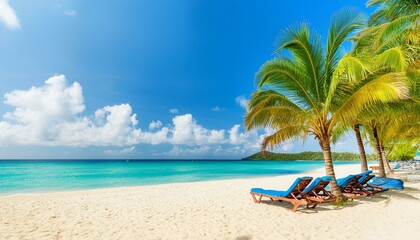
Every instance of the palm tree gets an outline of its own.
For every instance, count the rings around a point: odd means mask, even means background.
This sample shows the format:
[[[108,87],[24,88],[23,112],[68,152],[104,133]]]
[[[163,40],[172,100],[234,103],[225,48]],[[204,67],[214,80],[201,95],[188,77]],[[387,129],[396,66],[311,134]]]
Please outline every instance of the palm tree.
[[[381,150],[382,158],[385,170],[385,173],[388,174],[388,173],[392,173],[392,169],[390,165],[389,160],[387,156],[387,153],[383,144],[382,142],[381,145]]]
[[[379,168],[379,177],[386,177],[386,173],[392,172],[385,149],[393,149],[394,145],[398,145],[402,142],[406,142],[411,140],[419,142],[418,132],[420,132],[420,107],[415,98],[411,99],[392,103],[378,105],[375,107],[375,111],[369,111],[369,109],[362,111],[358,118],[366,128],[365,131],[369,136],[371,140],[371,144],[374,148],[378,158]]]
[[[405,147],[410,144],[418,144],[420,139],[418,135],[420,131],[420,106],[414,98],[412,101],[400,103],[398,109],[391,110],[395,113],[390,117],[382,124],[387,127],[381,128],[381,136],[382,134],[381,143],[382,147],[388,149],[388,152],[394,150],[400,146]],[[384,158],[384,163],[389,165],[387,154],[383,150],[385,159]],[[391,171],[388,168],[387,171]]]
[[[365,42],[378,53],[380,53],[398,46],[405,45],[405,47],[410,48],[413,53],[418,52],[420,40],[420,0],[369,0],[366,6],[375,6],[376,8],[375,12],[370,16],[369,23],[369,28],[365,29],[363,35],[372,35],[371,41]]]
[[[375,153],[377,154],[379,169],[379,177],[386,177],[384,161],[382,151],[382,149],[380,137],[378,131],[379,122],[374,119],[372,119],[368,124],[369,127],[371,132],[371,136],[372,140],[371,140],[373,147],[374,145]]]
[[[368,169],[368,167],[366,155],[364,146],[360,131],[361,124],[357,123],[354,123],[352,127],[356,137],[357,144],[359,149],[359,153],[361,162],[361,172],[367,171]]]
[[[377,7],[375,11],[371,16],[369,22],[369,27],[362,31],[357,38],[359,47],[368,46],[363,49],[367,49],[371,52],[387,57],[391,57],[391,62],[387,60],[394,68],[402,71],[406,71],[410,84],[411,91],[410,94],[413,100],[406,109],[407,104],[403,104],[403,110],[397,118],[381,124],[388,127],[382,127],[382,133],[381,146],[383,159],[387,171],[391,170],[385,153],[385,149],[384,145],[389,145],[392,150],[392,144],[397,144],[402,141],[405,142],[411,140],[413,129],[417,129],[417,133],[414,141],[419,141],[418,134],[418,129],[420,124],[419,117],[420,89],[420,4],[420,0],[368,0],[367,5]],[[405,121],[399,121],[396,119],[402,119]],[[398,112],[398,109],[393,110]]]
[[[274,128],[275,133],[265,138],[262,144],[263,149],[275,146],[284,141],[312,135],[317,139],[323,152],[326,174],[332,177],[331,190],[342,201],[343,196],[337,185],[335,175],[331,153],[330,143],[337,124],[341,122],[355,122],[357,116],[362,109],[379,102],[386,102],[406,98],[408,93],[405,75],[397,72],[393,72],[382,69],[378,71],[365,71],[362,60],[350,55],[343,56],[339,49],[352,32],[363,26],[363,16],[353,10],[344,10],[333,16],[327,41],[327,47],[323,47],[320,37],[305,24],[289,28],[284,31],[277,50],[278,56],[263,65],[257,75],[258,90],[252,95],[248,105],[248,112],[245,117],[245,125],[248,130],[256,128]],[[363,77],[354,77],[357,75],[363,75]],[[290,54],[284,52],[288,50]]]
[[[358,117],[358,118],[355,123],[354,121],[350,126],[348,122],[343,122],[338,123],[335,129],[332,141],[334,143],[338,142],[341,137],[348,131],[352,129],[354,133],[356,138],[356,142],[358,146],[359,151],[359,155],[361,166],[361,172],[366,172],[364,171],[368,170],[368,166],[366,154],[365,150],[361,131],[364,127],[365,123]]]
[[[420,50],[419,46],[420,40],[420,1],[414,0],[369,0],[367,6],[377,6],[376,11],[370,16],[369,27],[364,29],[355,37],[356,45],[353,50],[353,55],[357,55],[361,58],[372,58],[378,60],[374,67],[377,69],[384,68],[391,68],[395,71],[406,72],[409,77],[409,72],[416,73],[420,68],[418,62],[420,54]],[[387,123],[377,121],[383,114],[389,112],[379,111],[373,111],[368,118],[360,119],[355,124],[359,124],[361,120],[365,122],[371,133],[371,139],[378,155],[378,161],[383,164],[387,172],[391,171],[385,152],[384,142],[378,137],[377,128],[388,130],[389,128],[381,127]],[[418,99],[418,77],[411,77],[411,96]],[[354,128],[362,160],[362,169],[364,169],[363,152],[362,153],[363,146],[358,136],[358,129]],[[382,167],[380,163],[380,175],[385,176],[385,171]]]

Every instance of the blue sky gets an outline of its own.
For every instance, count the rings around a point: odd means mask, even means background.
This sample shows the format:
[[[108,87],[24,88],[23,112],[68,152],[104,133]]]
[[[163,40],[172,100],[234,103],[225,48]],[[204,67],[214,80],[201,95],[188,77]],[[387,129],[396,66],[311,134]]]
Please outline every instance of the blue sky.
[[[234,159],[243,157],[259,150],[259,142],[267,130],[245,133],[243,127],[244,104],[255,89],[254,74],[264,62],[272,58],[276,40],[287,26],[306,21],[324,37],[327,33],[331,15],[343,7],[355,7],[366,13],[372,12],[365,8],[365,1],[324,0],[314,1],[287,1],[269,0],[265,1],[167,0],[93,1],[39,0],[35,1],[0,0],[0,94],[4,100],[0,103],[0,158],[209,158]],[[308,140],[303,147],[301,141],[281,144],[275,151],[294,152],[309,150],[320,151],[316,141]],[[333,147],[337,151],[358,151],[353,138],[348,137]]]

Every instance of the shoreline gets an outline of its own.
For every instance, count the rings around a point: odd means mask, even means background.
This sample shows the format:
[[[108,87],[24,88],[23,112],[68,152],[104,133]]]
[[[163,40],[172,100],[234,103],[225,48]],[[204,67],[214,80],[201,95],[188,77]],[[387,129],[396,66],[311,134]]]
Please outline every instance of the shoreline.
[[[343,207],[336,207],[330,204],[322,204],[313,209],[298,208],[298,212],[292,213],[290,203],[265,201],[255,205],[249,193],[250,188],[255,187],[283,190],[287,189],[296,178],[307,175],[315,177],[326,175],[322,167],[308,172],[281,176],[221,180],[128,187],[108,188],[90,190],[57,192],[18,196],[0,197],[0,239],[169,239],[347,239],[351,237],[355,239],[369,239],[373,238],[389,239],[414,237],[420,235],[420,229],[417,225],[420,214],[420,183],[406,183],[406,189],[402,191],[391,190],[374,196],[354,200]],[[360,171],[360,165],[336,165],[336,174],[338,178]]]

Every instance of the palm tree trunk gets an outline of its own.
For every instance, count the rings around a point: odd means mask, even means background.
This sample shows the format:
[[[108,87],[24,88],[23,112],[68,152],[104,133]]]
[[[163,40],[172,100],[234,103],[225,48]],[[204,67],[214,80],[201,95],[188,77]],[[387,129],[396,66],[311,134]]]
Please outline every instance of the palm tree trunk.
[[[333,178],[333,179],[330,183],[330,188],[333,194],[338,198],[337,201],[342,201],[344,200],[344,196],[341,191],[337,184],[333,165],[332,158],[331,154],[330,141],[329,137],[322,138],[324,139],[319,138],[319,142],[323,151],[324,163],[326,172],[326,176],[327,175]]]
[[[368,169],[366,155],[363,143],[360,132],[360,125],[358,124],[354,124],[353,127],[353,129],[355,133],[359,150],[359,152],[361,163],[361,172],[367,171]]]
[[[385,171],[387,173],[391,173],[392,171],[392,170],[389,163],[388,159],[387,159],[385,150],[383,146],[383,144],[381,144],[381,152],[384,165]]]
[[[376,126],[373,126],[372,129],[374,140],[376,152],[378,158],[379,170],[379,177],[386,177],[383,161],[381,148],[380,141],[378,135]]]

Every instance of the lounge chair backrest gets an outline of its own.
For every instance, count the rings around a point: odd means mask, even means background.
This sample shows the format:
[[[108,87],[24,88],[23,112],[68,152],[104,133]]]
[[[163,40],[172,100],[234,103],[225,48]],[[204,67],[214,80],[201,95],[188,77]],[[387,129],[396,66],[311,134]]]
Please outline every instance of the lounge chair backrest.
[[[308,187],[304,189],[303,193],[306,194],[312,195],[314,193],[318,194],[319,192],[323,191],[333,178],[329,176],[325,176],[323,177],[319,177],[314,180]]]
[[[322,180],[318,185],[313,191],[314,192],[318,194],[322,191],[326,190],[325,189],[333,179],[333,178],[329,176],[325,176],[321,178],[323,179]]]
[[[312,191],[312,190],[318,186],[318,184],[323,180],[321,179],[323,178],[319,177],[317,178],[311,182],[311,184],[305,188],[302,192],[306,194],[307,194]]]
[[[359,181],[359,183],[366,182],[366,181],[364,180],[370,176],[369,174],[373,172],[371,170],[367,170],[367,171],[361,173],[356,175],[356,176],[360,176]]]
[[[359,179],[359,184],[363,185],[362,186],[368,183],[371,179],[375,177],[374,175],[368,175],[362,180],[363,179]]]
[[[287,192],[287,195],[291,195],[292,194],[296,196],[300,194],[309,184],[312,180],[314,178],[310,177],[300,177],[302,178],[297,178],[295,181],[286,192]]]
[[[337,179],[337,184],[339,188],[343,189],[347,187],[356,177],[356,175],[348,175],[347,177],[343,178]]]
[[[349,182],[348,187],[354,187],[358,185],[359,183],[359,179],[363,176],[359,175],[355,175],[353,179]]]

